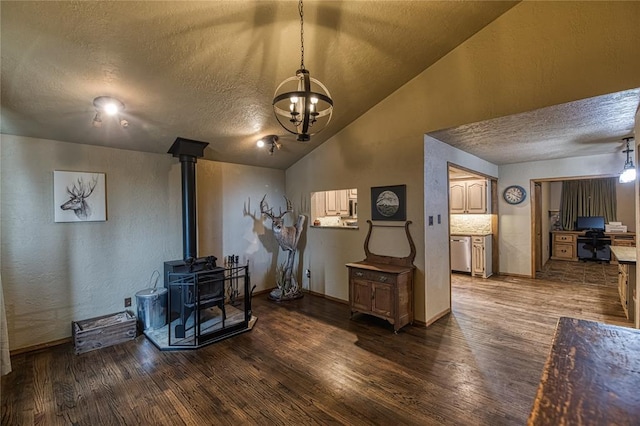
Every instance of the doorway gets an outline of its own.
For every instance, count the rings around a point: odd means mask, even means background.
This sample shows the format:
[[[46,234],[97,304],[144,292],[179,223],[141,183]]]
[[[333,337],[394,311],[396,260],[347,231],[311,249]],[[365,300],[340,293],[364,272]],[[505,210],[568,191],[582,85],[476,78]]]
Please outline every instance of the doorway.
[[[493,178],[448,162],[448,182],[449,192],[448,196],[449,216],[449,251],[451,268],[450,272],[460,272],[485,278],[498,273],[499,268],[498,243],[498,209],[497,180]]]

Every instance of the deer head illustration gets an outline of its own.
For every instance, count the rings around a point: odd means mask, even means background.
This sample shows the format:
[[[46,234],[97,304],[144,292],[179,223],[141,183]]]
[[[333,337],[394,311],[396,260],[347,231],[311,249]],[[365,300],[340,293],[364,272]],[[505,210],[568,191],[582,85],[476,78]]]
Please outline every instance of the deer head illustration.
[[[98,176],[94,175],[90,183],[86,184],[82,178],[78,178],[76,183],[74,183],[71,189],[68,185],[66,189],[70,197],[71,198],[59,207],[63,210],[73,210],[76,215],[79,219],[84,220],[91,216],[91,210],[86,200],[93,192],[98,182]]]

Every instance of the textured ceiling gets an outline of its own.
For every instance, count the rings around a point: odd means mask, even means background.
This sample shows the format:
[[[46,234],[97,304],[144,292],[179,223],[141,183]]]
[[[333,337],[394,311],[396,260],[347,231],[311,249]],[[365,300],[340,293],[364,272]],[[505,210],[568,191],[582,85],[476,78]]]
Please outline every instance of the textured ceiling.
[[[633,136],[635,117],[640,101],[640,89],[634,89],[540,109],[533,111],[465,125],[454,128],[429,133],[430,136],[498,165],[532,161],[620,152],[625,145],[621,138]]]
[[[291,136],[281,137],[282,149],[271,156],[254,145],[262,135],[284,133],[273,116],[271,104],[275,88],[282,80],[293,75],[300,65],[299,19],[296,1],[231,1],[194,2],[112,1],[1,1],[1,133],[151,152],[165,153],[177,136],[209,142],[205,157],[214,160],[278,168],[288,167],[517,3],[513,2],[395,1],[305,1],[305,67],[328,87],[335,102],[334,117],[328,128],[304,145]],[[130,127],[122,129],[115,120],[95,129],[91,124],[94,115],[93,98],[103,95],[115,96],[127,105],[123,115]]]
[[[98,1],[0,1],[1,25],[1,133],[151,152],[165,153],[177,136],[209,142],[205,157],[214,160],[276,168],[287,168],[510,8],[515,2],[443,1],[305,1],[305,67],[327,85],[335,102],[334,116],[328,128],[303,144],[280,128],[273,115],[271,104],[275,88],[282,80],[293,75],[300,65],[299,18],[296,1],[189,1],[167,2],[143,1],[116,2]],[[497,164],[620,151],[622,137],[631,135],[640,93],[637,89],[431,133],[434,137]],[[123,100],[129,127],[123,130],[115,120],[105,120],[102,129],[91,126],[95,111],[91,100],[104,94]],[[272,156],[254,143],[266,134],[278,134],[283,147]]]

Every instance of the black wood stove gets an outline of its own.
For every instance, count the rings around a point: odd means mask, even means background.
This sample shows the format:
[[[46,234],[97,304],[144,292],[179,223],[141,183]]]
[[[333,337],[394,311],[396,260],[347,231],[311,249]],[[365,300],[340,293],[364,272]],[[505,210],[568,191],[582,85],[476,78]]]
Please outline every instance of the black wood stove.
[[[165,335],[160,336],[156,330],[145,334],[161,349],[190,349],[199,347],[248,330],[251,317],[251,295],[249,289],[249,275],[247,266],[226,269],[216,265],[217,258],[213,256],[197,257],[196,197],[196,168],[197,158],[201,158],[208,143],[181,138],[177,138],[168,152],[179,159],[181,167],[183,244],[183,259],[164,262],[164,285],[168,291],[168,326]],[[244,284],[244,303],[238,307],[228,304],[227,290],[230,276],[242,280]]]

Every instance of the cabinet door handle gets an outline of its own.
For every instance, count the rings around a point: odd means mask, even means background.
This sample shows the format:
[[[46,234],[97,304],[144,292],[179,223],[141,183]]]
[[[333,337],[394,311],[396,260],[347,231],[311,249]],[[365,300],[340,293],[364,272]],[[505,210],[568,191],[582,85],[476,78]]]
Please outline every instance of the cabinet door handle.
[[[364,275],[363,272],[356,271],[355,274],[357,277],[362,277]]]

